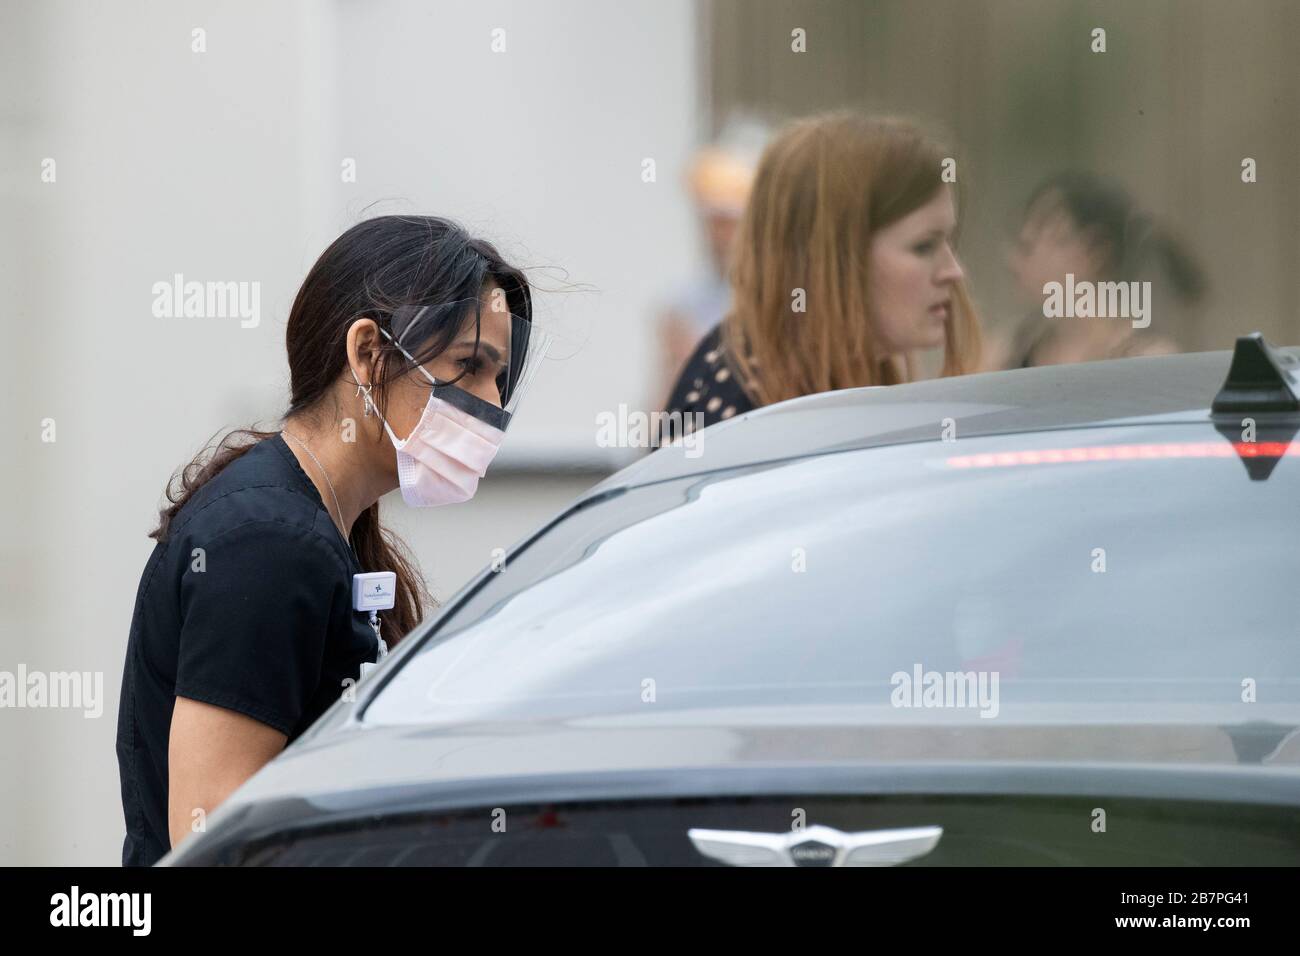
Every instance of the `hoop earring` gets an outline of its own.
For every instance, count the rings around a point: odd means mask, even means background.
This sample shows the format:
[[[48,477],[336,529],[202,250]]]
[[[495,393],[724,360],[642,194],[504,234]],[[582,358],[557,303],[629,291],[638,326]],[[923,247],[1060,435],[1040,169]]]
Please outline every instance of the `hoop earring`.
[[[364,393],[364,401],[363,410],[365,418],[370,418],[372,415],[373,402],[370,395],[373,386],[363,386],[358,381],[357,385],[356,396],[362,396]],[[377,408],[375,412],[377,415]]]

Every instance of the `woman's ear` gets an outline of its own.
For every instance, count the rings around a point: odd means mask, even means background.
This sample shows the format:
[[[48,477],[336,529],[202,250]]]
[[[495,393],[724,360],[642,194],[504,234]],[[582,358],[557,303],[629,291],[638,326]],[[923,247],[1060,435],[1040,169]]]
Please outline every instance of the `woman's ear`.
[[[381,336],[377,325],[371,318],[362,317],[353,322],[348,331],[346,345],[348,363],[357,385],[369,386],[374,384],[376,369],[380,354]]]

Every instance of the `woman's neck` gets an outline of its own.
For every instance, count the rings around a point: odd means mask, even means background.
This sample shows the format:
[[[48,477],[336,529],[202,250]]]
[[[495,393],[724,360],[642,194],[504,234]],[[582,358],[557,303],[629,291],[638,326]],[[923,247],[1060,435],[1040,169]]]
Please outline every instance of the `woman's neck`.
[[[361,513],[369,508],[394,485],[387,476],[376,473],[363,439],[344,442],[340,425],[316,427],[305,418],[289,418],[283,424],[287,444],[317,489],[328,512],[345,538],[349,538],[352,527]]]

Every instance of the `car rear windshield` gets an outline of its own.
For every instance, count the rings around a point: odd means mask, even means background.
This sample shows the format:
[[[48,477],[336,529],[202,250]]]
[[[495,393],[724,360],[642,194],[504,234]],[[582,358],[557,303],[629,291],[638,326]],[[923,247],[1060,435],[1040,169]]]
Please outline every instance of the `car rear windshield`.
[[[1300,720],[1300,611],[1296,535],[1300,513],[1300,462],[1286,444],[1250,449],[1201,424],[1082,429],[858,450],[687,478],[636,489],[581,507],[534,541],[442,621],[366,710],[364,720],[388,723],[648,715],[706,708],[817,706],[878,708],[885,719],[917,719],[943,699],[963,714],[1080,719],[1085,713],[1167,720]],[[997,695],[995,714],[983,702],[981,687]],[[965,690],[965,710],[952,698]]]

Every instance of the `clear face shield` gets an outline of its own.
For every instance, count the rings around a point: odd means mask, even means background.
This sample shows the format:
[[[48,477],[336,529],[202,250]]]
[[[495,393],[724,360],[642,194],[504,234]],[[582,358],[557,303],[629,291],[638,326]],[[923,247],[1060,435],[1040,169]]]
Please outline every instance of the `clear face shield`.
[[[481,308],[477,299],[434,306],[408,307],[397,310],[392,317],[392,333],[380,330],[433,386],[433,395],[501,432],[506,431],[554,340],[547,331],[536,328],[528,318],[505,311]],[[467,310],[470,314],[443,350],[423,364],[416,364],[415,352],[443,324],[438,320],[450,314],[463,315]],[[440,374],[430,374],[430,366]]]

